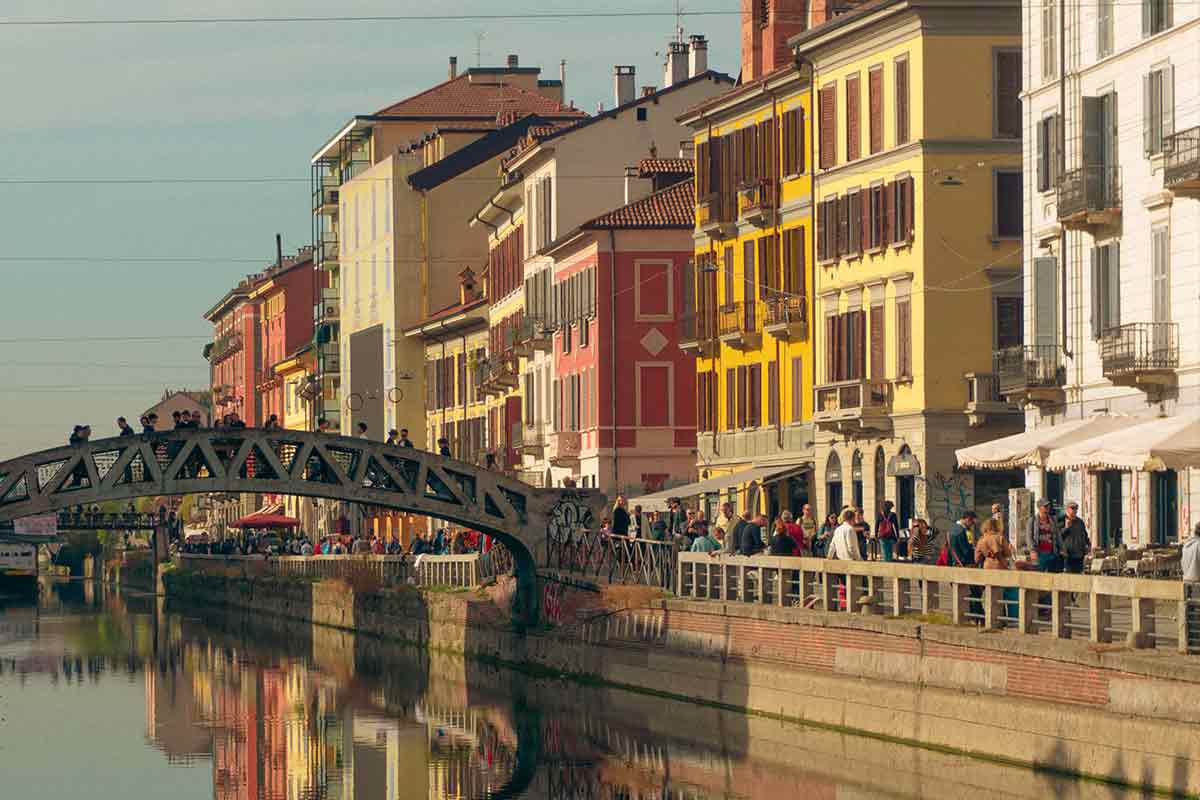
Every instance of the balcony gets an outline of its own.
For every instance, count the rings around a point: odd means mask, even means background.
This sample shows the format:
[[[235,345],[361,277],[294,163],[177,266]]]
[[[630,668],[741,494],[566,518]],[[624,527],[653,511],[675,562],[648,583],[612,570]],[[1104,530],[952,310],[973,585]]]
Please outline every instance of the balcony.
[[[722,239],[729,238],[735,234],[735,226],[723,218],[721,198],[720,193],[713,193],[698,199],[696,209],[696,221],[698,230],[714,239]]]
[[[339,212],[339,187],[334,177],[327,176],[321,179],[314,188],[313,195],[313,211],[314,215],[333,217]]]
[[[685,353],[701,356],[709,356],[715,352],[716,329],[716,314],[706,311],[699,312],[687,311],[680,316],[681,330],[679,347]]]
[[[760,227],[765,227],[772,224],[774,220],[775,200],[774,184],[770,181],[765,179],[761,179],[739,188],[737,196],[739,220]]]
[[[337,231],[325,231],[320,234],[320,239],[315,243],[314,250],[315,265],[320,269],[336,269],[339,265],[339,244]]]
[[[527,357],[532,355],[534,351],[550,352],[553,348],[553,327],[540,316],[532,315],[526,315],[522,319],[516,334],[516,347],[527,352],[518,353]]]
[[[963,376],[967,384],[967,400],[966,411],[969,427],[981,427],[997,417],[1007,416],[1020,413],[1020,409],[1012,403],[1006,400],[999,390],[999,376],[993,373],[967,373]]]
[[[508,354],[487,357],[476,363],[475,368],[476,384],[481,386],[484,394],[502,396],[518,385],[519,379],[517,372],[518,362],[515,356]]]
[[[731,347],[744,350],[752,349],[760,343],[761,321],[755,301],[726,304],[719,309],[718,318],[718,331],[720,340]]]
[[[323,345],[317,351],[318,359],[318,368],[321,374],[328,376],[340,374],[340,352],[339,345],[335,342]]]
[[[339,289],[321,289],[320,298],[314,308],[314,321],[316,324],[334,322],[339,321],[340,297]]]
[[[1025,345],[996,350],[993,355],[993,372],[996,376],[998,393],[1013,403],[1037,406],[1050,406],[1062,404],[1065,399],[1065,369],[1060,348],[1056,345]]]
[[[546,437],[542,427],[523,424],[514,431],[514,439],[513,446],[522,453],[537,458],[543,455],[546,445]]]
[[[891,429],[892,387],[888,381],[876,381],[861,379],[827,384],[816,387],[813,421],[818,428],[845,434],[854,434],[874,431],[885,432]]]
[[[579,466],[581,450],[581,434],[577,431],[564,431],[551,434],[549,438],[548,459],[552,466],[573,469]]]
[[[1100,227],[1109,227],[1119,222],[1121,215],[1121,187],[1119,167],[1103,165],[1092,165],[1068,171],[1060,178],[1057,188],[1057,214],[1060,223],[1068,230],[1090,230]]]
[[[1200,197],[1200,126],[1175,133],[1164,140],[1164,187],[1177,195],[1188,197]]]
[[[798,296],[777,296],[767,300],[763,325],[763,329],[777,339],[796,340],[804,339],[806,333],[806,317],[807,313],[805,299]]]
[[[243,339],[241,334],[237,333],[230,333],[222,336],[215,340],[208,356],[210,363],[214,365],[218,364],[241,350],[243,346]]]
[[[1115,385],[1155,390],[1175,383],[1179,360],[1179,332],[1177,323],[1152,323],[1131,323],[1108,329],[1100,339],[1101,363],[1104,377]]]

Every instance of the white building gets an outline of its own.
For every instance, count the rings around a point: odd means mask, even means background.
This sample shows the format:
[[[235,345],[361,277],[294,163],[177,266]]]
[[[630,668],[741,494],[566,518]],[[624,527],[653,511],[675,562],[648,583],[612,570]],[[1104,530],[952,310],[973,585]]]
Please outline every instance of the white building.
[[[996,366],[1002,394],[1025,403],[1027,433],[1106,413],[1140,418],[1115,425],[1119,431],[1158,417],[1200,416],[1200,125],[1200,6],[1180,0],[1025,0],[1023,14],[1026,232],[1024,243],[1025,348],[997,352]],[[1056,472],[1025,462],[1027,487],[1058,502],[1078,501],[1096,546],[1140,546],[1177,540],[1191,528],[1190,509],[1200,504],[1200,468],[1144,471],[1111,469],[1102,457],[1057,459],[1053,452],[1045,465],[1067,467]],[[1105,427],[1082,429],[1073,444]],[[1156,428],[1139,428],[1148,438]]]

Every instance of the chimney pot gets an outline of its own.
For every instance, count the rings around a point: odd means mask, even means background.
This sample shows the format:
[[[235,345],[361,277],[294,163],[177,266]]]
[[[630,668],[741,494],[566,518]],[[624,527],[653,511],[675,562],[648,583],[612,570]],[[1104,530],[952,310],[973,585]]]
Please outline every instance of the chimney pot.
[[[688,46],[685,42],[669,41],[664,74],[664,87],[668,88],[687,79],[688,64],[687,60]]]
[[[507,65],[509,69],[514,69],[518,67],[519,63],[519,58],[517,54],[509,54],[507,57]]]
[[[641,96],[646,97],[651,95],[655,93],[656,87],[652,85],[644,85],[641,90]]]
[[[706,39],[703,35],[696,34],[691,36],[689,40],[689,77],[693,78],[707,71],[708,69],[708,43]]]
[[[614,92],[615,106],[618,107],[635,100],[635,82],[636,76],[635,67],[631,65],[615,65],[614,70]]]
[[[454,80],[457,76],[457,57],[453,56],[449,56],[449,79]]]

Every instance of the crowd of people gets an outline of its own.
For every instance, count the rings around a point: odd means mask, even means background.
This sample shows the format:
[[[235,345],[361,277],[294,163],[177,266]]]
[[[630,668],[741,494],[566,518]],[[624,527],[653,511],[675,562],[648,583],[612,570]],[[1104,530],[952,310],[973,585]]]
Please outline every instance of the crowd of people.
[[[180,548],[183,553],[214,555],[288,555],[301,556],[324,555],[462,555],[479,552],[487,553],[493,545],[491,538],[473,530],[462,529],[452,531],[445,528],[416,534],[406,549],[397,538],[386,540],[379,536],[354,536],[347,534],[335,534],[317,538],[315,543],[304,533],[277,535],[270,533],[251,532],[240,538],[228,538],[215,543],[204,539],[181,543]]]
[[[1091,545],[1086,525],[1078,515],[1078,503],[1068,502],[1063,519],[1054,515],[1051,502],[1042,500],[1025,539],[1031,548],[1027,559],[1017,561],[1001,504],[993,504],[989,518],[981,523],[975,510],[965,509],[948,532],[936,531],[924,518],[914,518],[903,531],[892,501],[885,500],[872,528],[862,509],[849,506],[818,521],[810,504],[804,504],[798,517],[785,510],[771,522],[765,515],[747,510],[738,515],[730,502],[723,503],[716,518],[709,521],[703,509],[686,509],[679,498],[671,498],[666,511],[644,510],[639,504],[630,509],[626,497],[618,495],[610,516],[603,520],[602,533],[673,543],[681,550],[718,555],[740,555],[803,556],[844,560],[904,561],[918,564],[996,569],[1020,568],[1044,571],[1081,573]]]

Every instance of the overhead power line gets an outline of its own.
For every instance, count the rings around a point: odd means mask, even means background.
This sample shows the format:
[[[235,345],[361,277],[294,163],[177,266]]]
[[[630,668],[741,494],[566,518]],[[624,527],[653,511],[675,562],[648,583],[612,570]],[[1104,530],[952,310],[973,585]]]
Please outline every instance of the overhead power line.
[[[85,26],[259,24],[333,23],[377,22],[538,21],[575,19],[692,17],[739,16],[741,11],[717,10],[675,11],[624,10],[620,11],[553,11],[459,14],[350,15],[231,17],[123,18],[0,19],[0,26]]]
[[[0,344],[27,343],[108,342],[172,341],[177,340],[207,341],[211,340],[211,336],[194,336],[179,335],[175,336],[88,336],[66,337],[14,337],[0,338]]]

